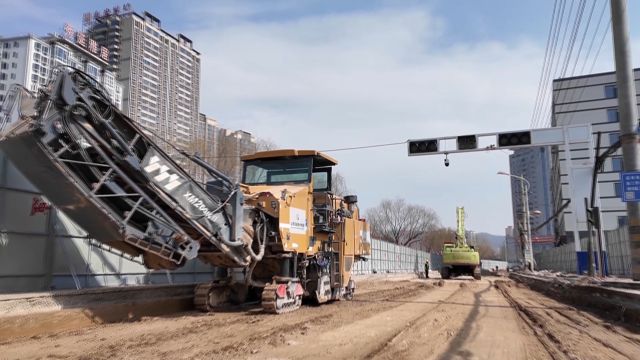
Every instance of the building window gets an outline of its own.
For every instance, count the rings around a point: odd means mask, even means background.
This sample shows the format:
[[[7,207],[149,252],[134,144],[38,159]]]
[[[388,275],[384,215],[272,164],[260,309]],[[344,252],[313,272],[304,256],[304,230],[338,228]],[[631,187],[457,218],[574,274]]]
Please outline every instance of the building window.
[[[88,63],[87,66],[87,73],[92,77],[95,79],[98,79],[98,76],[99,68],[94,65],[90,63]]]
[[[1,95],[0,93],[0,102],[4,100],[4,95]]]
[[[13,44],[13,47],[18,48],[19,46],[19,42],[15,41]]]
[[[15,73],[11,73],[10,75],[10,79],[14,80],[16,79],[16,75]]]
[[[6,90],[5,89],[5,84],[1,84],[0,82],[0,91]]]
[[[41,44],[37,42],[34,45],[34,47],[36,51],[40,51],[41,49]]]
[[[56,59],[57,59],[65,63],[67,62],[69,53],[68,52],[68,51],[62,48],[58,47],[56,47],[55,54]]]
[[[38,76],[37,74],[33,74],[32,77],[32,82],[37,83],[38,81]]]
[[[605,85],[604,90],[605,94],[605,98],[609,99],[613,98],[617,98],[617,89],[616,85]]]
[[[0,73],[0,80],[6,80],[6,73]]]
[[[2,58],[4,59],[8,59],[9,57],[9,53],[5,51],[5,52],[2,53]]]
[[[621,183],[619,182],[615,182],[614,185],[614,191],[615,197],[621,197],[621,192],[622,194],[621,187]]]
[[[617,109],[618,108],[610,108],[612,109],[607,109],[607,121],[610,122],[618,122],[619,120],[619,113]]]
[[[18,58],[18,52],[13,52],[13,58]]]
[[[13,62],[12,65],[12,69],[17,69],[18,65],[17,67],[17,63]]]
[[[624,171],[623,166],[623,159],[620,157],[615,157],[611,159],[612,167],[612,171],[619,172],[620,172]]]
[[[613,133],[609,133],[609,143],[610,145],[614,144],[619,141],[620,137],[620,133],[619,132],[615,132]]]
[[[619,216],[617,217],[618,227],[623,227],[628,225],[628,220],[627,216]]]
[[[8,63],[2,62],[0,65],[0,69],[8,69]]]

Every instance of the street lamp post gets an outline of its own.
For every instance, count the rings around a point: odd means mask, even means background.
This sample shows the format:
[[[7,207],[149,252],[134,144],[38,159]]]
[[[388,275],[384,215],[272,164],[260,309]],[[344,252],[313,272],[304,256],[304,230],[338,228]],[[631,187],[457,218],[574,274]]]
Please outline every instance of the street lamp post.
[[[533,256],[531,235],[530,222],[529,203],[528,194],[530,186],[529,181],[522,176],[515,175],[501,171],[496,174],[501,175],[509,176],[520,180],[521,194],[521,202],[523,210],[522,212],[524,217],[523,226],[526,228],[523,231],[526,237],[525,242],[525,250],[524,254],[525,258],[525,266],[531,270],[534,270],[534,261]]]

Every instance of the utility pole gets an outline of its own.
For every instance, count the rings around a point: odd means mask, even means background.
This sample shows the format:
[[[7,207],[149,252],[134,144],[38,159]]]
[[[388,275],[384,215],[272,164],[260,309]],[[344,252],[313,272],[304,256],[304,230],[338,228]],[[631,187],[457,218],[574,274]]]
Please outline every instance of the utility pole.
[[[595,275],[594,268],[593,239],[592,232],[592,226],[590,216],[591,216],[589,208],[588,200],[585,196],[584,200],[587,220],[588,238],[587,250],[588,252],[588,274],[591,278]]]
[[[620,117],[620,138],[623,155],[623,160],[625,172],[635,172],[640,170],[640,150],[637,131],[638,123],[635,82],[631,61],[631,53],[629,43],[629,30],[626,0],[611,0],[611,15],[616,71],[619,113]],[[627,206],[628,223],[632,278],[640,282],[640,203],[636,201],[628,201]]]
[[[532,248],[531,240],[530,221],[529,207],[528,194],[529,188],[528,183],[523,175],[519,176],[521,189],[522,193],[521,196],[521,200],[523,208],[523,226],[525,227],[524,232],[526,237],[525,242],[525,249],[524,253],[525,257],[525,267],[530,270],[534,270]]]

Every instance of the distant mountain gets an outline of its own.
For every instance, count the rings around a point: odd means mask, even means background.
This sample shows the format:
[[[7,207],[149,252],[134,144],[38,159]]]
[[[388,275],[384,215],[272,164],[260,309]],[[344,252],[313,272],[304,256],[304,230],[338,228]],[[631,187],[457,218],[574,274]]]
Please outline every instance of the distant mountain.
[[[495,235],[482,232],[484,233],[477,233],[475,238],[479,239],[483,238],[487,239],[494,249],[498,251],[499,250],[505,246],[505,236],[503,235]]]

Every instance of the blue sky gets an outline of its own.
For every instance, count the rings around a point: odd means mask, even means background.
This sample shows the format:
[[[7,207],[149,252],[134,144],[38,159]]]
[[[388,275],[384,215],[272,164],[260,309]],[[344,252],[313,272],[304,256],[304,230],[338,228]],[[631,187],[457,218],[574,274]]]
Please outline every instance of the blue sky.
[[[445,1],[283,1],[131,1],[136,12],[148,11],[160,18],[164,29],[171,33],[183,33],[194,41],[194,47],[202,53],[201,111],[216,118],[223,127],[246,130],[259,137],[270,139],[282,147],[325,149],[401,141],[411,138],[490,132],[528,128],[535,99],[553,5],[552,0],[520,1]],[[508,170],[508,151],[497,151],[451,156],[451,167],[444,168],[441,156],[408,158],[404,146],[332,153],[340,162],[339,168],[365,208],[374,206],[383,198],[400,197],[436,209],[444,226],[455,226],[455,206],[464,206],[469,216],[467,223],[470,229],[500,234],[512,222],[509,180],[495,172]],[[64,21],[79,26],[84,12],[120,5],[125,2],[79,1],[0,0],[0,8],[12,10],[12,17],[1,16],[0,36],[61,31]],[[594,71],[610,71],[613,65],[609,35]],[[633,51],[637,63],[637,36],[640,25],[631,15]],[[630,14],[640,11],[640,3],[631,1]],[[605,0],[597,0],[597,13]]]
[[[185,2],[171,1],[129,1],[137,12],[147,10],[161,19],[164,27],[171,32],[185,32],[207,25],[225,22],[241,13],[238,9],[255,9],[260,10],[241,17],[252,22],[268,22],[289,21],[305,17],[341,13],[364,12],[382,8],[393,9],[422,8],[432,11],[446,20],[446,31],[442,41],[468,41],[494,39],[517,41],[523,37],[532,38],[540,38],[546,34],[553,1],[519,1],[501,0],[487,1],[461,0],[449,1],[445,0],[427,1],[325,1],[190,1],[186,7]],[[128,1],[110,2],[92,0],[84,1],[60,1],[53,3],[49,1],[29,0],[17,2],[12,0],[0,0],[4,9],[18,9],[19,16],[3,18],[0,24],[0,33],[4,36],[18,35],[29,32],[43,34],[62,27],[62,23],[67,22],[80,26],[82,13],[122,5]],[[199,15],[196,10],[207,4],[219,8],[213,17]]]

